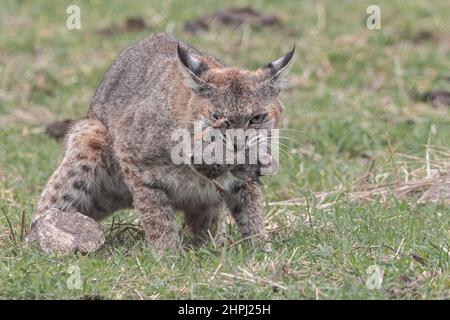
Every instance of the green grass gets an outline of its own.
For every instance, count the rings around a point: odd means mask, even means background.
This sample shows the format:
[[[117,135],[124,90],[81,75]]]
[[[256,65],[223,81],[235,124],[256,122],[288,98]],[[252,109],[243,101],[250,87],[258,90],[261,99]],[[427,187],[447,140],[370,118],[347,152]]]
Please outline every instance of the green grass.
[[[203,34],[191,35],[182,30],[183,22],[225,7],[224,1],[95,1],[75,1],[81,7],[82,30],[72,31],[65,28],[66,6],[73,2],[4,0],[0,12],[0,207],[9,218],[17,239],[20,232],[23,212],[28,224],[44,184],[62,157],[62,146],[41,132],[45,124],[54,120],[83,117],[93,93],[107,67],[123,47],[147,35],[150,31],[124,32],[108,36],[97,33],[112,24],[121,25],[128,16],[141,16],[157,31],[169,30],[198,48],[215,54],[229,64],[254,69],[288,51],[295,42],[299,52],[291,76],[291,85],[283,94],[286,108],[282,124],[289,139],[282,155],[280,172],[275,178],[265,178],[266,212],[272,236],[272,253],[243,245],[234,226],[230,226],[225,246],[216,248],[213,244],[156,260],[149,250],[141,233],[132,230],[108,232],[112,223],[111,218],[101,223],[107,232],[107,243],[102,250],[88,256],[74,255],[63,257],[45,255],[32,246],[25,249],[20,240],[12,241],[6,216],[0,211],[0,298],[163,298],[374,299],[441,299],[450,297],[449,262],[449,208],[441,204],[416,204],[413,199],[403,201],[390,197],[369,202],[351,202],[344,192],[332,197],[333,205],[325,206],[314,198],[315,192],[354,188],[357,179],[365,175],[370,184],[402,180],[424,166],[426,144],[431,151],[432,169],[450,148],[449,112],[415,100],[415,96],[427,90],[449,89],[450,51],[449,1],[377,1],[381,8],[382,29],[370,31],[365,26],[366,8],[373,1],[254,1],[252,7],[280,17],[285,25],[283,30],[238,28],[233,30],[216,27]],[[378,265],[384,271],[381,289],[370,289],[366,285],[368,267]],[[70,289],[71,265],[80,267],[83,289]],[[411,38],[423,30],[433,32],[439,39],[415,43]],[[293,198],[307,199],[306,203],[294,206],[278,205],[272,203]],[[115,214],[130,223],[137,218],[133,211]],[[243,1],[231,1],[237,5],[244,5]]]

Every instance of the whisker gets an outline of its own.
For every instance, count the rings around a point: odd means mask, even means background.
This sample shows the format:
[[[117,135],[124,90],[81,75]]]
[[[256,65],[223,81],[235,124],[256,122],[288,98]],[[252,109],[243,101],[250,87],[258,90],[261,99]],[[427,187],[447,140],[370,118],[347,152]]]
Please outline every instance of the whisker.
[[[287,151],[281,148],[278,148],[279,151],[282,152],[283,157],[284,156],[286,156],[292,159],[295,159],[293,155]],[[261,145],[266,147],[267,148],[268,148],[267,144],[263,144],[265,143],[263,141]]]

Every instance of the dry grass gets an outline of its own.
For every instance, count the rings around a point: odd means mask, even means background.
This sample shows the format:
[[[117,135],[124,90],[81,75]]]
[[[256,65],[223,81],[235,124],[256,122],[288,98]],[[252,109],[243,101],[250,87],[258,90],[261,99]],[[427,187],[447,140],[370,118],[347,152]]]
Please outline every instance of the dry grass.
[[[432,160],[430,158],[429,146],[427,146],[426,159],[421,159],[416,157],[398,154],[398,157],[407,161],[397,161],[395,166],[399,171],[379,173],[376,177],[370,172],[361,177],[351,183],[351,189],[347,190],[341,185],[334,190],[330,191],[320,191],[313,194],[316,207],[324,209],[333,206],[337,202],[329,200],[338,197],[345,196],[349,202],[373,202],[378,201],[385,202],[394,197],[415,204],[422,204],[427,202],[440,203],[450,207],[450,150],[444,150],[441,148],[436,149],[436,159]],[[304,206],[308,204],[306,198],[298,198],[275,202],[270,202],[269,205],[274,206]],[[392,181],[384,183],[369,183],[368,180],[376,181],[380,179]],[[409,169],[410,166],[419,168],[413,169]]]

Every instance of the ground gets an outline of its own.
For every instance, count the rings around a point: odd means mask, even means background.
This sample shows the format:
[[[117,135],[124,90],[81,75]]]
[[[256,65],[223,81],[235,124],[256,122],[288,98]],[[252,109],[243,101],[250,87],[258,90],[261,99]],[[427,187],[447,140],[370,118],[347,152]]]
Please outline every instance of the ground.
[[[450,81],[450,3],[446,1],[375,1],[381,9],[381,30],[369,30],[366,26],[367,8],[373,1],[257,1],[253,3],[208,1],[75,1],[81,7],[81,30],[66,29],[66,8],[72,1],[21,1],[5,0],[0,7],[0,298],[109,298],[162,299],[166,298],[371,299],[450,299],[449,260],[449,207],[442,202],[418,204],[414,195],[402,200],[392,195],[355,201],[345,192],[363,185],[376,185],[402,181],[441,169],[450,154],[449,108],[418,99],[425,91],[449,89]],[[121,49],[154,31],[168,31],[202,50],[214,54],[229,64],[255,69],[286,52],[296,43],[297,58],[287,89],[282,95],[286,108],[282,121],[283,149],[279,175],[264,179],[265,209],[272,247],[271,251],[243,245],[234,226],[230,226],[225,246],[218,247],[213,244],[157,259],[151,254],[139,229],[135,227],[137,217],[133,211],[120,212],[102,223],[108,241],[101,251],[85,256],[75,254],[63,257],[45,255],[34,247],[24,247],[22,241],[40,193],[62,156],[62,145],[43,133],[44,126],[51,121],[84,117],[90,100],[106,69]],[[215,26],[203,33],[192,34],[183,30],[183,22],[234,5],[248,5],[267,14],[276,14],[283,22],[283,27],[235,28]],[[143,17],[149,29],[123,27],[127,17]],[[337,191],[321,200],[318,193]]]

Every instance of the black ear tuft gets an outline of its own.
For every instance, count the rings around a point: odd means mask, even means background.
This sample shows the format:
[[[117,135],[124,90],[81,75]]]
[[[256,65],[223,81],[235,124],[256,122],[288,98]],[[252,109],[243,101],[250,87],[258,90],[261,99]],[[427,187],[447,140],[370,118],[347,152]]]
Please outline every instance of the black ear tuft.
[[[292,66],[295,59],[295,55],[296,49],[294,44],[293,49],[280,58],[267,64],[263,69],[266,75],[263,80],[263,84],[268,84],[276,89],[281,89],[284,85],[286,81],[286,76]]]
[[[183,70],[187,80],[186,84],[190,87],[196,92],[200,94],[204,94],[211,91],[214,87],[201,78],[201,75],[208,70],[208,65],[190,53],[188,49],[184,46],[178,42],[177,50],[177,54]]]
[[[201,61],[190,54],[188,50],[185,48],[179,43],[178,42],[177,51],[178,57],[182,64],[192,73],[196,76],[199,77],[204,72],[208,69],[206,64]]]
[[[290,52],[289,52],[280,58],[274,61],[269,63],[266,67],[269,71],[270,76],[274,76],[275,75],[281,71],[286,67],[289,67],[289,64],[294,61],[293,60],[295,53],[295,49],[296,51],[295,44],[293,48]]]

